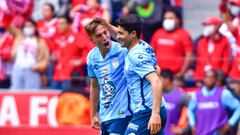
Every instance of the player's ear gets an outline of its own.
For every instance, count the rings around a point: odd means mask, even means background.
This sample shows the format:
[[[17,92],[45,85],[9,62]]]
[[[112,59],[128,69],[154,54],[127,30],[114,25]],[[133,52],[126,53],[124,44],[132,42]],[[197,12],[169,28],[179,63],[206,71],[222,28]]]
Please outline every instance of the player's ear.
[[[136,31],[132,31],[130,34],[131,38],[133,38],[137,36],[136,33]]]

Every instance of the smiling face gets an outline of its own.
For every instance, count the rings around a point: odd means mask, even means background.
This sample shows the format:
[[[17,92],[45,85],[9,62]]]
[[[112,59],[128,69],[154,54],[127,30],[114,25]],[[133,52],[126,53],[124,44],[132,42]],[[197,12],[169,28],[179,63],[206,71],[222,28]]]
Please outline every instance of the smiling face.
[[[110,33],[108,32],[107,28],[100,24],[98,25],[97,25],[95,29],[93,34],[91,36],[91,41],[95,43],[96,45],[97,43],[97,45],[102,52],[108,52],[111,47]]]
[[[126,47],[129,48],[129,47],[132,43],[132,34],[131,34],[122,27],[120,26],[118,26],[117,31],[117,38],[122,47]]]

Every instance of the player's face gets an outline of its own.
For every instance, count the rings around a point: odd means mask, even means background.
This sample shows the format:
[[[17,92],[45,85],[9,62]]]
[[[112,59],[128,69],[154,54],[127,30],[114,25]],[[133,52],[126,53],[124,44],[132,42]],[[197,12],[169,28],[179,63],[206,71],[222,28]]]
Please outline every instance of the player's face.
[[[130,46],[132,42],[131,37],[133,37],[129,34],[130,33],[123,28],[124,27],[118,26],[117,31],[117,38],[120,43],[122,47],[129,47]]]
[[[97,43],[97,45],[101,51],[108,51],[111,47],[111,43],[109,31],[108,32],[107,28],[102,25],[98,25],[95,29],[95,33],[92,35],[91,39],[96,45]]]
[[[217,79],[213,71],[207,71],[205,74],[204,79],[204,83],[207,87],[211,88],[215,86]]]

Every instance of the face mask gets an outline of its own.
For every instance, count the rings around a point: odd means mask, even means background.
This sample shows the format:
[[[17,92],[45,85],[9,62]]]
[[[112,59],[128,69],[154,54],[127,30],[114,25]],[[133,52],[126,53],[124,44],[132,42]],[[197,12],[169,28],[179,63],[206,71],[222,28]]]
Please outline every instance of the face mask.
[[[172,19],[165,19],[163,22],[163,28],[168,31],[171,31],[175,29],[175,21]]]
[[[202,34],[207,37],[208,37],[213,34],[215,30],[215,26],[213,25],[206,25],[205,27],[204,25],[203,32]]]
[[[35,29],[33,28],[29,28],[25,27],[23,30],[24,35],[27,36],[31,36],[35,33]]]
[[[240,14],[240,7],[238,6],[231,5],[230,8],[230,13],[234,16],[239,16]]]

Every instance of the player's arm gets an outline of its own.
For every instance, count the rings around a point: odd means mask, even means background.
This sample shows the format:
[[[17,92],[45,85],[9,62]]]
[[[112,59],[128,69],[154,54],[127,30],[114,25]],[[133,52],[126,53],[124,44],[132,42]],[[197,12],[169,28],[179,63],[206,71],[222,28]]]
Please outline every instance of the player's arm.
[[[153,73],[148,74],[145,78],[149,81],[152,87],[152,99],[153,101],[152,112],[148,125],[148,129],[150,130],[151,134],[155,134],[160,131],[162,125],[161,124],[160,109],[162,98],[162,82],[159,77],[157,73],[155,72],[151,72]]]
[[[156,64],[154,67],[154,68],[156,71],[159,76],[161,72],[161,68]]]
[[[90,102],[91,106],[90,104],[91,114],[91,124],[92,128],[99,129],[101,124],[99,119],[98,112],[98,107],[99,97],[100,91],[98,83],[97,78],[90,78]]]
[[[221,97],[221,101],[224,106],[232,111],[233,111],[233,113],[226,124],[221,128],[219,130],[220,133],[223,134],[224,134],[238,123],[240,116],[240,103],[238,99],[234,96],[232,94],[229,90],[225,89],[224,89]]]

